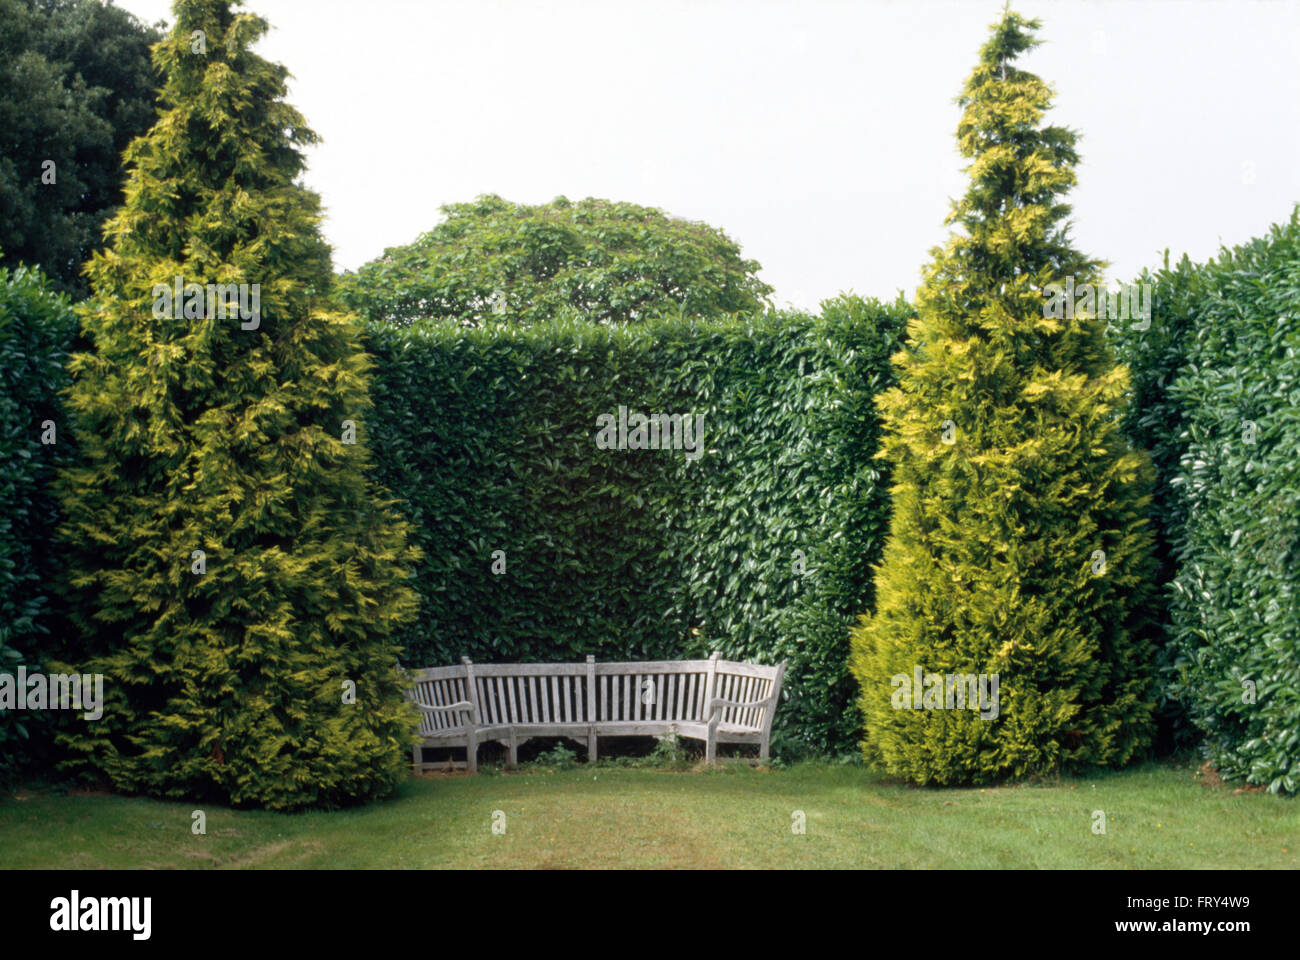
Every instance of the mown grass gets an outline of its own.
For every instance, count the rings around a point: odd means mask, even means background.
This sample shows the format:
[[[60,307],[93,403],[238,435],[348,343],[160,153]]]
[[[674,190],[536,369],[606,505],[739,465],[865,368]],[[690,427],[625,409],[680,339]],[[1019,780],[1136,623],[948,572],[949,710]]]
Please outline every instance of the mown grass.
[[[892,783],[862,767],[801,764],[785,769],[754,769],[740,763],[679,772],[602,766],[411,777],[389,801],[354,810],[290,815],[205,807],[207,835],[191,833],[193,805],[28,786],[0,799],[0,867],[19,868],[648,868],[1296,868],[1300,852],[1300,802],[1203,782],[1192,765],[1181,762],[1151,764],[1131,770],[996,788],[923,789]],[[1106,833],[1093,833],[1095,810],[1106,811]],[[797,810],[804,814],[806,833],[792,831]]]

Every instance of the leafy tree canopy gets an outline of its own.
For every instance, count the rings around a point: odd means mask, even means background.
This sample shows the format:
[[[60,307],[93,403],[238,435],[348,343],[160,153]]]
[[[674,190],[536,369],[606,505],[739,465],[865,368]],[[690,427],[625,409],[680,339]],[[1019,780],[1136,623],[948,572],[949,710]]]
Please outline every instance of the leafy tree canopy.
[[[673,218],[656,209],[592,198],[573,203],[563,197],[539,206],[517,205],[492,194],[471,203],[443,206],[444,221],[410,245],[387,249],[382,257],[341,278],[338,295],[343,305],[368,319],[407,324],[428,317],[458,320],[468,326],[480,326],[508,318],[513,323],[532,323],[571,313],[602,324],[639,321],[660,313],[681,311],[690,316],[709,317],[762,309],[773,289],[758,279],[759,263],[742,258],[740,247],[722,231],[704,224]]]
[[[80,276],[81,266],[100,245],[102,226],[114,207],[121,202],[124,179],[120,158],[127,144],[150,128],[154,119],[157,77],[150,60],[150,46],[162,36],[157,28],[145,26],[126,11],[95,0],[0,0],[0,246],[8,260],[42,266],[59,290],[81,297],[89,290]]]

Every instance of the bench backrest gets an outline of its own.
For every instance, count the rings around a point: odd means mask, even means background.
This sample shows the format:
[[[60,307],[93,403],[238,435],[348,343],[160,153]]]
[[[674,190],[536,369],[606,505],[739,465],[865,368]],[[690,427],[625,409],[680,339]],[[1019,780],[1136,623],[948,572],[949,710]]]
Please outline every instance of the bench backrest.
[[[469,685],[466,680],[465,666],[414,671],[413,677],[415,684],[410,696],[417,702],[432,706],[447,706],[469,700]],[[419,730],[420,734],[426,736],[463,729],[468,716],[461,711],[431,712],[422,712]]]
[[[768,701],[752,707],[723,709],[721,724],[759,732],[769,727],[782,667],[719,660],[716,654],[708,660],[614,663],[596,663],[592,657],[582,664],[473,664],[466,660],[461,665],[413,671],[416,701],[438,707],[466,700],[474,704],[481,725],[660,722],[706,722],[708,700],[715,698],[747,702]],[[420,732],[427,735],[462,728],[467,717],[460,712],[424,713]]]

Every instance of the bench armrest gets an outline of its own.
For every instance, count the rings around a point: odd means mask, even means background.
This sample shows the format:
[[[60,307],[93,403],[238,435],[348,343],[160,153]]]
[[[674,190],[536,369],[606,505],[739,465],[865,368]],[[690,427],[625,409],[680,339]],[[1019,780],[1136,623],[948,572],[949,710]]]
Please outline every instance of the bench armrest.
[[[474,711],[473,704],[468,701],[461,701],[456,703],[444,706],[434,706],[416,702],[415,705],[422,710],[433,713],[439,713],[456,711],[458,712],[462,711],[470,714],[473,721],[474,719]]]
[[[708,707],[709,723],[719,722],[721,717],[720,709],[731,708],[751,708],[767,706],[771,699],[769,697],[749,702],[715,698],[710,701]]]

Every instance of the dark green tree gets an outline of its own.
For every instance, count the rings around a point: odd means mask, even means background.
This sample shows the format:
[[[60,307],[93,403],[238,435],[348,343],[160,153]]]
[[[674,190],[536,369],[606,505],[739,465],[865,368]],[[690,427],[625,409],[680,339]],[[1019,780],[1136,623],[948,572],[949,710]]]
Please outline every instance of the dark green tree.
[[[174,29],[153,51],[165,79],[159,123],[128,149],[126,202],[106,227],[107,246],[88,266],[94,297],[81,308],[84,332],[95,349],[74,356],[69,401],[83,458],[60,479],[80,636],[67,655],[70,668],[105,675],[105,717],[94,723],[71,720],[61,735],[74,768],[99,770],[122,790],[281,809],[340,804],[385,794],[403,774],[414,729],[396,667],[395,628],[415,614],[405,528],[370,479],[365,427],[371,362],[360,346],[358,324],[324,306],[331,278],[330,251],[320,236],[320,199],[296,182],[304,167],[302,148],[316,139],[298,112],[284,102],[287,71],[250,52],[268,25],[224,0],[176,0]],[[167,291],[178,283],[199,285],[169,305]]]
[[[899,354],[900,386],[881,395],[885,453],[894,466],[890,533],[876,577],[876,607],[851,633],[851,665],[861,687],[865,757],[892,773],[922,783],[979,782],[1074,764],[1121,764],[1147,748],[1152,732],[1151,647],[1143,614],[1153,567],[1145,516],[1150,466],[1119,433],[1128,376],[1106,346],[1104,321],[1083,310],[1050,317],[1044,292],[1052,282],[1098,283],[1100,265],[1071,248],[1064,194],[1075,182],[1075,133],[1040,123],[1052,97],[1043,81],[1013,65],[1034,44],[1038,23],[1008,11],[996,25],[960,98],[959,148],[969,162],[970,185],[947,219],[958,227],[925,272],[907,350]],[[982,675],[990,709],[960,708],[955,677]]]
[[[89,289],[81,274],[82,265],[99,246],[104,222],[121,200],[124,180],[120,157],[131,140],[149,130],[155,119],[157,75],[151,63],[150,47],[161,35],[157,28],[146,27],[124,10],[96,0],[0,0],[0,246],[9,261],[42,266],[58,289],[82,298]]]
[[[591,198],[573,203],[562,197],[540,206],[516,205],[496,196],[482,196],[472,203],[443,206],[446,220],[411,244],[386,250],[382,257],[342,277],[337,289],[342,305],[368,319],[405,324],[431,317],[477,326],[499,321],[526,324],[568,315],[608,324],[644,320],[661,313],[706,317],[762,310],[772,289],[757,278],[759,263],[743,259],[738,245],[714,227],[670,217],[655,209]]]

